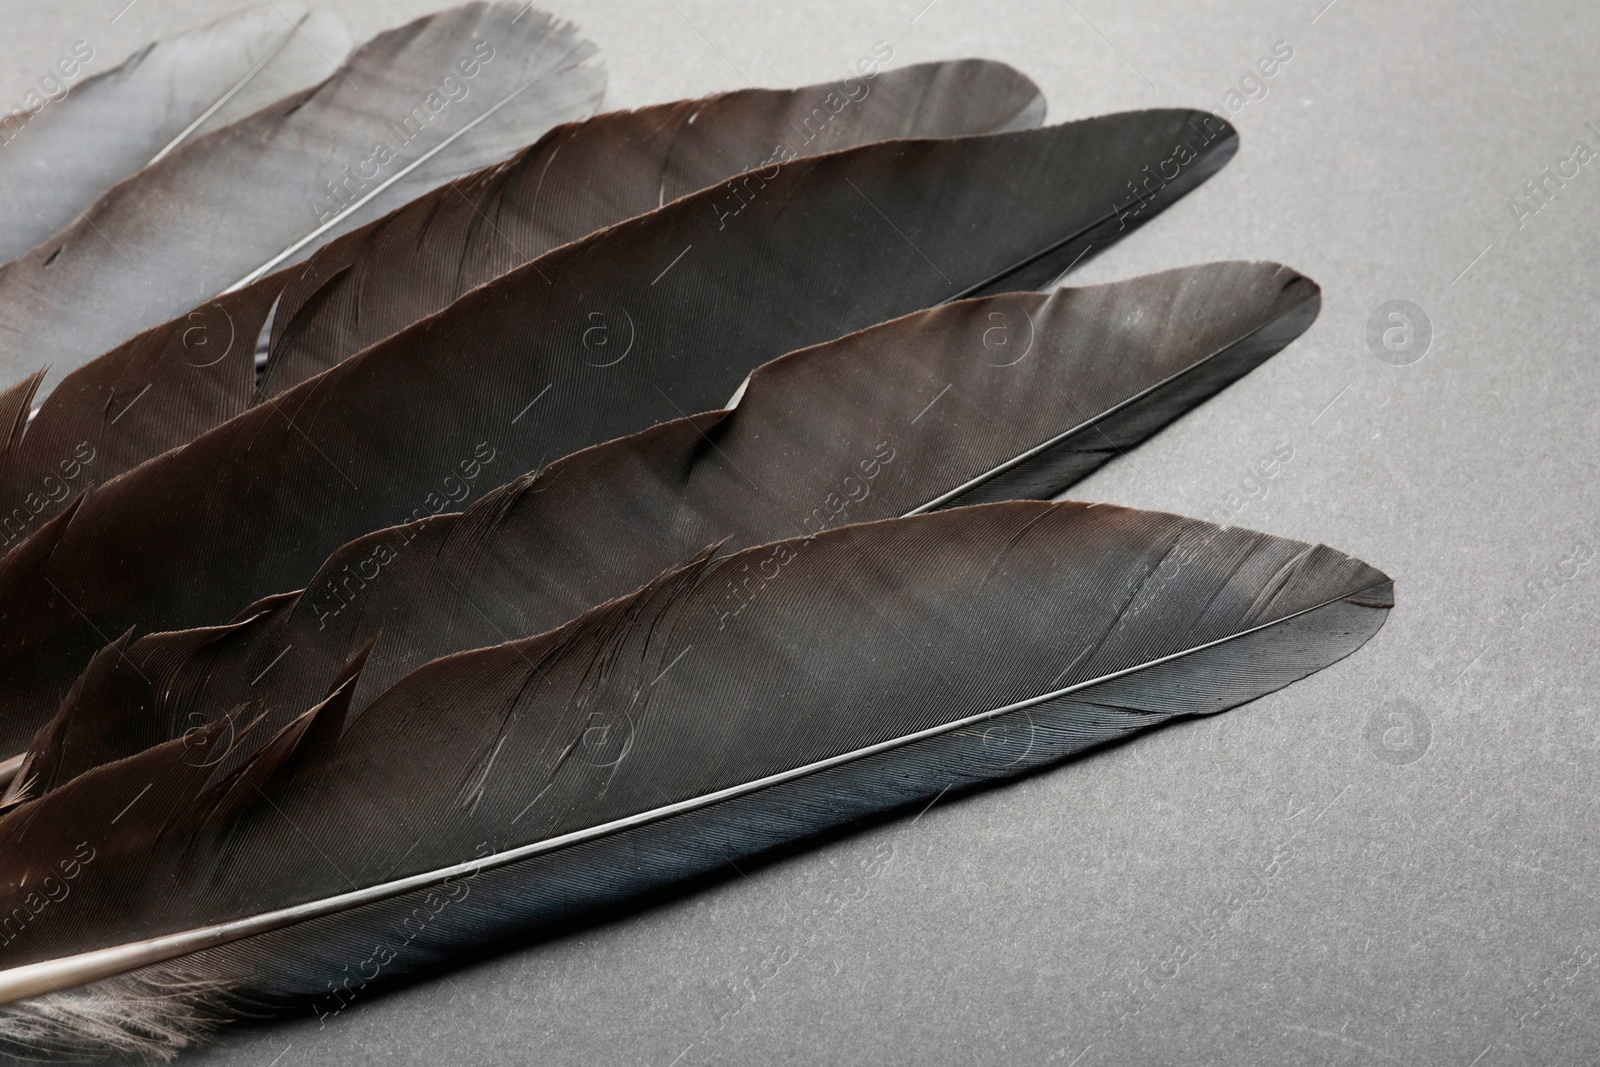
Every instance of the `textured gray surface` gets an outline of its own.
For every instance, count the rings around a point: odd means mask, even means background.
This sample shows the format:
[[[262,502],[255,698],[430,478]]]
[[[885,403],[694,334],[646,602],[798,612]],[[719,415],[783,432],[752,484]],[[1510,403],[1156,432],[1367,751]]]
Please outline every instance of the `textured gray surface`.
[[[1323,282],[1326,309],[1308,335],[1245,381],[1081,486],[1076,496],[1211,516],[1344,549],[1392,573],[1400,602],[1384,631],[1354,657],[1269,699],[799,854],[639,915],[351,1007],[335,1018],[233,1031],[191,1063],[258,1065],[473,1062],[486,1064],[987,1063],[1420,1063],[1484,1067],[1600,1059],[1599,806],[1600,711],[1591,641],[1600,595],[1594,484],[1600,161],[1588,164],[1520,222],[1511,201],[1582,142],[1600,151],[1600,97],[1591,86],[1600,10],[1590,2],[1308,0],[814,3],[775,6],[688,0],[562,0],[550,4],[597,40],[611,71],[610,105],[622,107],[744,85],[824,81],[885,40],[899,62],[973,54],[1011,61],[1043,85],[1055,120],[1163,103],[1214,107],[1281,40],[1295,55],[1237,115],[1242,152],[1216,180],[1078,275],[1100,281],[1215,258],[1278,258]],[[203,0],[136,0],[94,0],[71,9],[4,0],[0,101],[16,100],[78,38],[95,43],[100,64],[217,11]],[[1368,317],[1389,300],[1412,300],[1431,321],[1432,345],[1419,362],[1392,367],[1368,347]],[[437,3],[329,0],[359,39]],[[1282,446],[1294,453],[1270,480],[1253,479],[1255,461]]]

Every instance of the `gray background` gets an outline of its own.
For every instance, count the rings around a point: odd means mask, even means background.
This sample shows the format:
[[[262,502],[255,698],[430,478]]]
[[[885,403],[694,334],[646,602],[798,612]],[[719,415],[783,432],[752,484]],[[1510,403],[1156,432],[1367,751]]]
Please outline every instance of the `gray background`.
[[[1600,7],[1589,2],[1310,0],[1130,0],[817,2],[775,5],[685,0],[551,0],[599,44],[610,71],[609,106],[637,105],[746,85],[795,85],[834,79],[881,39],[902,63],[972,54],[1007,60],[1040,82],[1056,120],[1161,104],[1215,108],[1278,40],[1295,55],[1237,115],[1243,149],[1218,178],[1075,276],[1093,282],[1219,258],[1277,258],[1322,282],[1326,307],[1308,335],[1228,392],[1076,489],[1080,497],[1202,515],[1339,547],[1394,575],[1399,604],[1376,639],[1339,665],[1255,704],[831,842],[626,919],[350,1007],[336,1018],[230,1031],[192,1064],[429,1063],[694,1065],[756,1063],[1418,1063],[1482,1067],[1600,1060],[1599,818],[1600,729],[1591,641],[1600,600],[1600,541],[1594,511],[1599,159],[1519,223],[1510,199],[1581,140],[1600,152],[1600,95],[1592,89]],[[71,5],[0,3],[0,102],[9,106],[77,39],[91,41],[101,70],[141,44],[234,7],[197,0],[135,0],[87,0]],[[1420,362],[1392,367],[1368,346],[1368,317],[1395,298],[1415,302],[1431,322],[1432,344]],[[440,5],[437,0],[325,0],[358,39]],[[1294,453],[1275,478],[1253,479],[1254,461],[1282,445]]]

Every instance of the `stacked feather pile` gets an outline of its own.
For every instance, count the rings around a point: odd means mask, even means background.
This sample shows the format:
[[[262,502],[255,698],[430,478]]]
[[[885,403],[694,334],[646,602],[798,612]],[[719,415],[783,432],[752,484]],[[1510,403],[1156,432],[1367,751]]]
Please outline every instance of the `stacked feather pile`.
[[[1319,287],[1276,263],[1211,263],[1094,287],[1056,287],[1058,277],[1180,200],[1232,157],[1236,131],[1207,112],[1156,109],[1047,125],[1037,87],[1005,64],[969,59],[859,72],[841,83],[742,92],[597,115],[605,79],[580,33],[520,4],[468,3],[349,49],[335,19],[286,5],[248,10],[150,49],[88,81],[0,148],[5,266],[0,268],[0,746],[0,1042],[28,1057],[172,1056],[232,1017],[284,1010],[338,1011],[360,994],[833,826],[1032,769],[1173,719],[1234,708],[1343,658],[1376,632],[1393,600],[1387,576],[1334,550],[1176,516],[1052,499],[1290,344],[1317,317]]]

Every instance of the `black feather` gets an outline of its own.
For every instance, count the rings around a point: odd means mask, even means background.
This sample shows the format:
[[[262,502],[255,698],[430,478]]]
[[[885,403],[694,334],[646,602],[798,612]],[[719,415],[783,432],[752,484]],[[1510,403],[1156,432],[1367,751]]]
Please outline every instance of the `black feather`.
[[[217,781],[182,739],[89,772],[0,819],[0,914],[19,908],[28,919],[7,929],[0,997],[11,1002],[0,1032],[25,1033],[33,1049],[112,1045],[165,1054],[208,1019],[251,1005],[319,1002],[333,1012],[364,987],[518,934],[558,929],[586,911],[811,833],[973,783],[1004,778],[1180,716],[1216,713],[1277,689],[1349,654],[1376,631],[1393,600],[1387,576],[1329,549],[1176,517],[1097,505],[1009,503],[865,524],[691,564],[545,635],[438,659],[392,686],[336,741],[351,685],[288,726],[249,763]],[[737,618],[725,617],[726,588],[750,566],[768,569]],[[44,870],[62,885],[70,868],[72,888],[58,903],[31,909]]]
[[[302,595],[285,595],[249,608],[239,624],[120,640],[101,651],[31,747],[9,797],[37,796],[102,763],[126,757],[236,711],[280,727],[335,688],[343,665],[375,642],[351,701],[354,714],[409,671],[438,656],[541,633],[680,564],[709,542],[735,548],[997,495],[997,481],[1019,497],[1048,498],[1259,364],[1309,326],[1321,303],[1315,284],[1274,264],[1227,263],[1188,268],[1110,285],[958,301],[782,358],[753,372],[736,408],[683,419],[586,450],[489,493],[463,515],[442,515],[367,535],[333,552]],[[220,764],[249,752],[231,727],[209,756]],[[724,608],[730,619],[742,612],[747,595],[736,585]]]
[[[722,190],[704,191],[549,254],[468,293],[449,308],[96,490],[0,559],[0,667],[11,680],[0,696],[0,740],[20,752],[98,648],[128,627],[173,629],[225,619],[257,598],[301,586],[334,548],[364,533],[437,511],[487,447],[497,455],[479,491],[581,447],[725,402],[752,368],[782,353],[949,299],[1039,285],[1143,221],[1221,166],[1237,144],[1230,127],[1203,112],[1145,111],[986,137],[889,142],[780,165],[751,180],[754,196],[731,222],[720,211]],[[1148,163],[1184,155],[1188,166],[1151,201],[1117,197]]]
[[[239,414],[454,301],[469,290],[568,242],[784,155],[812,155],[890,138],[977,134],[1038,125],[1044,103],[1031,81],[1004,64],[974,59],[915,65],[859,83],[854,101],[823,123],[814,115],[835,87],[825,84],[793,90],[749,90],[606,115],[558,128],[506,161],[465,176],[327,244],[303,264],[287,267],[156,326],[72,372],[46,397],[17,443],[0,453],[0,552],[53,517],[86,485],[106,480]],[[14,387],[14,404],[29,405],[35,388],[25,380]]]

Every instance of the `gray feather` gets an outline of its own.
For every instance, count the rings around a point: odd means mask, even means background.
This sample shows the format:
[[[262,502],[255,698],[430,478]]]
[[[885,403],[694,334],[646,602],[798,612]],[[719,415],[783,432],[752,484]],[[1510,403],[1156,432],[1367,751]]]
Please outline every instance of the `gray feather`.
[[[12,381],[47,365],[58,375],[242,281],[305,255],[340,232],[370,220],[451,178],[497,161],[559,123],[594,113],[603,90],[603,73],[585,63],[594,48],[566,26],[535,10],[516,18],[523,5],[471,3],[384,33],[356,51],[341,69],[313,89],[292,96],[233,124],[191,141],[106,194],[79,219],[0,271],[0,374]]]
[[[93,55],[93,45],[82,41],[56,62],[48,76],[68,94],[54,101],[41,91],[0,121],[0,195],[6,207],[0,222],[0,261],[15,259],[74,222],[116,183],[190,140],[231,123],[279,99],[323,81],[348,54],[351,42],[343,25],[335,16],[294,3],[253,6],[188,32],[150,44],[113,69],[74,83],[83,54]]]

